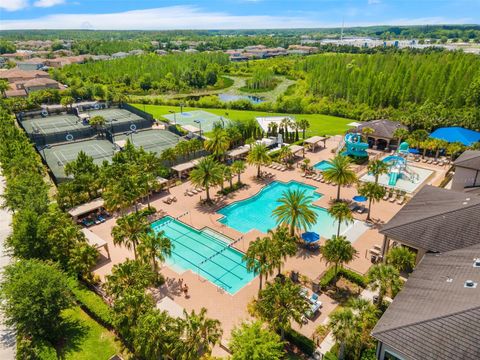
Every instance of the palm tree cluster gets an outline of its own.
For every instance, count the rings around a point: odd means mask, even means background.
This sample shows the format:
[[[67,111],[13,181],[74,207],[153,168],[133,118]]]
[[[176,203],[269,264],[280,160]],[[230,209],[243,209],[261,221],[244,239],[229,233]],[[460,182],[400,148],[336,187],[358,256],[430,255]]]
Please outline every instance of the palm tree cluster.
[[[286,116],[280,123],[274,122],[268,124],[267,135],[276,137],[279,134],[281,134],[284,140],[292,142],[299,141],[299,131],[302,131],[302,138],[305,139],[306,137],[306,131],[310,126],[310,122],[306,119],[300,119],[294,120]],[[295,131],[288,131],[293,129]]]

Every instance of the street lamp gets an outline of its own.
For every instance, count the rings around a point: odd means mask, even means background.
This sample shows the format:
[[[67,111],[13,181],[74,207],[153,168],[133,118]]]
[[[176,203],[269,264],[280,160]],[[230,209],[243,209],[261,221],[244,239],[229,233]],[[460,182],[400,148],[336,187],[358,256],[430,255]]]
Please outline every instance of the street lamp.
[[[133,145],[133,136],[134,132],[136,135],[137,131],[135,130],[130,130],[132,131],[128,131],[123,134],[127,136],[128,137],[129,135],[132,143]]]
[[[46,162],[45,149],[50,149],[51,147],[51,145],[47,144],[48,145],[40,146],[37,147],[38,151],[41,151],[44,159]]]
[[[183,111],[184,103],[180,103],[180,109],[181,111],[179,112],[183,113]]]
[[[200,138],[202,138],[202,130],[201,121],[199,120],[194,120],[195,123],[199,124],[200,132]]]
[[[170,110],[169,112],[173,114],[174,118],[174,125],[176,125],[176,113],[174,111]]]

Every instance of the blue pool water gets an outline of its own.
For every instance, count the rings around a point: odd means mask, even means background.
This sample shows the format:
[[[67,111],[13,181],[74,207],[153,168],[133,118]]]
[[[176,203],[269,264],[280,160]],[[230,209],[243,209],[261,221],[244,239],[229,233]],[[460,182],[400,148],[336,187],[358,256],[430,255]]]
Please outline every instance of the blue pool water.
[[[315,169],[323,171],[332,167],[332,165],[327,160],[323,160],[317,163],[313,166]]]
[[[166,263],[175,270],[179,272],[190,270],[200,275],[214,284],[222,288],[231,294],[234,294],[251,281],[255,276],[252,272],[248,272],[242,259],[243,254],[232,247],[228,247],[229,243],[227,238],[211,230],[207,229],[199,231],[171,217],[167,216],[151,224],[152,229],[157,233],[164,230],[165,235],[173,243],[172,256],[166,259]]]
[[[256,96],[248,95],[243,95],[223,94],[219,94],[218,96],[221,101],[224,102],[228,102],[240,100],[247,100],[251,102],[253,104],[258,104],[264,102],[262,99]]]
[[[276,221],[271,212],[280,204],[277,200],[282,197],[283,193],[288,189],[305,191],[308,196],[311,196],[313,201],[318,200],[322,195],[315,192],[316,188],[299,182],[293,181],[286,183],[275,181],[265,187],[253,197],[231,204],[217,211],[225,216],[218,221],[245,234],[253,228],[265,233],[270,229],[274,229],[277,225]],[[324,237],[329,238],[336,233],[338,223],[329,215],[326,209],[316,206],[311,207],[317,214],[317,223],[312,226],[308,231],[314,231]],[[350,225],[343,224],[341,228],[341,232],[345,231]]]

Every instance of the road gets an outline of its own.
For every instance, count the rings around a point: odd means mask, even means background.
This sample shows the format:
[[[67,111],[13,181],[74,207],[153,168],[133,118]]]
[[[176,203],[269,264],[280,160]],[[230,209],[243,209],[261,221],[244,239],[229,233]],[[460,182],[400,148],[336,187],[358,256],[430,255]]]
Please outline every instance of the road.
[[[0,359],[4,360],[15,359],[15,336],[14,332],[5,327],[4,325],[0,324]],[[11,230],[10,226],[11,222],[11,215],[9,211],[0,208],[0,269],[7,265],[10,261],[9,257],[5,255],[4,249],[3,245]],[[4,177],[0,175],[0,195],[3,194],[3,190],[5,185]],[[0,312],[0,320],[3,320],[2,314]],[[0,275],[1,278],[1,272]]]

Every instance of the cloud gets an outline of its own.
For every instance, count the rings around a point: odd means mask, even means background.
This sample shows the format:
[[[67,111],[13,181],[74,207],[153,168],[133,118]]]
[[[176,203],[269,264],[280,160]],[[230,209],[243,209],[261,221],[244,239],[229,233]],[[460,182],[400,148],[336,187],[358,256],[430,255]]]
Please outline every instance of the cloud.
[[[368,0],[368,5],[373,5],[382,3],[381,2],[381,0]]]
[[[1,0],[0,3],[0,8],[9,11],[15,11],[20,10],[26,8],[29,4],[28,5],[28,0]]]
[[[62,4],[66,3],[65,2],[65,0],[38,0],[33,3],[33,4],[35,7],[39,7],[46,8]]]

